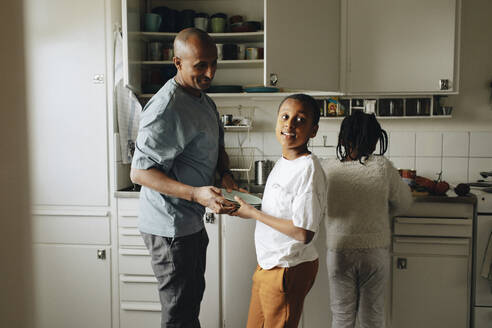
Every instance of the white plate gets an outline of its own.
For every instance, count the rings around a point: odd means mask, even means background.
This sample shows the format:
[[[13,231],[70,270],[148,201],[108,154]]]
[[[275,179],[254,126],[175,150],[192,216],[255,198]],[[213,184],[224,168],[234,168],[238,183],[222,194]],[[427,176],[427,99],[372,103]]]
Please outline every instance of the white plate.
[[[234,190],[230,191],[232,192],[227,192],[227,190],[223,188],[222,187],[221,191],[224,197],[228,200],[232,202],[237,203],[234,198],[234,196],[238,196],[239,197],[247,203],[251,205],[256,207],[261,206],[261,202],[262,202],[261,198],[258,197],[251,194],[246,193]]]

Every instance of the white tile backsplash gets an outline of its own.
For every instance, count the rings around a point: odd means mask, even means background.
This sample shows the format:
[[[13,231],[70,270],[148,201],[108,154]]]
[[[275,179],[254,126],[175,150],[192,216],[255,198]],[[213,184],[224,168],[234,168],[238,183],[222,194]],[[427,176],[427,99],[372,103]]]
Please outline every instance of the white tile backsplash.
[[[443,156],[456,157],[469,157],[469,132],[443,132]]]
[[[479,173],[485,171],[492,171],[492,158],[469,158],[469,169],[468,178],[469,182],[472,182],[480,179],[484,179],[481,177]]]
[[[391,131],[389,137],[389,145],[390,143],[389,152],[389,156],[391,157],[400,156],[407,157],[411,157],[415,156],[415,132],[395,132]]]
[[[276,136],[274,132],[268,132],[263,134],[264,155],[269,156],[273,156],[278,155],[279,157],[282,153],[281,148],[281,146],[277,140]]]
[[[463,183],[468,182],[468,158],[460,157],[444,157],[442,160],[442,170],[443,172],[442,179],[449,183],[454,184]]]
[[[416,166],[417,175],[421,176],[426,177],[433,180],[436,179],[439,173],[442,169],[441,164],[441,157],[416,157]]]
[[[416,152],[416,156],[429,156],[438,157],[442,156],[442,133],[438,132],[416,132],[416,140],[415,144]]]
[[[398,169],[415,169],[415,157],[390,157],[390,159],[393,163],[394,166]]]
[[[470,157],[492,157],[492,132],[470,132]]]

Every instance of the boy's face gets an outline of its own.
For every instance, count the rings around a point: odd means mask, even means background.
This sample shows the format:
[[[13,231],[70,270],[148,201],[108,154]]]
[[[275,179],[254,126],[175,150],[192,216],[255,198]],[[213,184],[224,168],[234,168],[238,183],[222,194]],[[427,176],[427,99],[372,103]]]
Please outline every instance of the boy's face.
[[[310,138],[316,136],[318,125],[313,126],[313,112],[309,109],[305,109],[302,103],[294,99],[287,99],[281,106],[278,113],[276,128],[276,135],[277,139],[282,146],[283,152],[288,151],[293,151],[299,153],[307,152],[307,144]]]

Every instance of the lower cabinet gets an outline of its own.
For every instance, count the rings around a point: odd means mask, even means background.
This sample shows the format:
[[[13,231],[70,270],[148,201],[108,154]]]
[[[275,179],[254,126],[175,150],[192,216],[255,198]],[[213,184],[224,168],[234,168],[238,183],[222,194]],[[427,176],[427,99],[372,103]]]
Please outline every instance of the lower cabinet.
[[[67,327],[76,328],[111,328],[111,251],[109,240],[109,219],[106,215],[94,216],[86,213],[65,215],[47,214],[33,216],[33,268],[34,274],[33,278],[35,310],[34,322],[38,328],[63,328]]]
[[[151,266],[151,258],[138,229],[138,198],[118,198],[118,222],[119,262],[118,266],[119,276],[120,328],[147,327],[160,327],[161,307],[157,287],[157,282]],[[206,215],[205,224],[209,238],[209,245],[207,251],[207,264],[205,276],[206,282],[206,290],[201,304],[200,321],[203,328],[220,328],[220,292],[219,288],[220,272],[219,262],[220,242],[220,216],[210,216]]]

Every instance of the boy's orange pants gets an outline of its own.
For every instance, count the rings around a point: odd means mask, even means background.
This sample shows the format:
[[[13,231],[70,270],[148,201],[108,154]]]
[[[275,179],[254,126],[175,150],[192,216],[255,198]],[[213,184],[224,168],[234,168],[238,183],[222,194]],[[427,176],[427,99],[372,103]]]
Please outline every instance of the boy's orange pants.
[[[250,305],[248,317],[247,328],[258,328],[262,327],[267,328],[297,328],[302,312],[304,300],[309,291],[314,283],[318,269],[318,258],[315,261],[302,263],[294,267],[277,267],[267,270],[265,270],[258,266],[253,276],[253,281]]]

